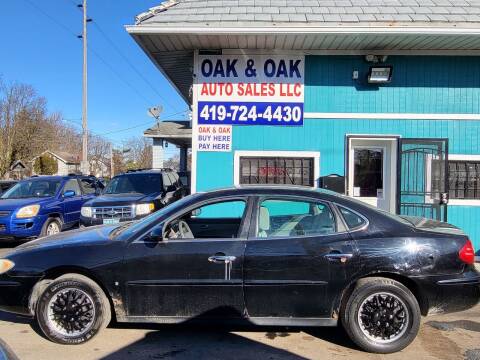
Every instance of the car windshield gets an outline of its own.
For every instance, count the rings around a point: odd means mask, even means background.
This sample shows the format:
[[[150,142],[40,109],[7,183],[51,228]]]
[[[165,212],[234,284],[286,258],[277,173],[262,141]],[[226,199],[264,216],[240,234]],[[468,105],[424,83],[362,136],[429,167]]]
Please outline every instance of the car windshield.
[[[62,183],[62,179],[33,179],[31,180],[25,180],[18,183],[1,195],[1,199],[9,199],[32,198],[49,197],[54,196]]]
[[[138,174],[124,175],[113,178],[106,188],[104,192],[106,194],[115,194],[134,193],[149,194],[162,191],[162,177],[160,173],[156,173],[154,174]]]
[[[127,223],[119,226],[113,230],[110,234],[110,238],[114,238],[122,234],[122,238],[128,238],[133,235],[154,224],[159,222],[159,218],[160,219],[167,213],[176,211],[186,206],[196,198],[197,198],[198,194],[194,194],[185,197],[157,211],[142,219],[137,221]]]

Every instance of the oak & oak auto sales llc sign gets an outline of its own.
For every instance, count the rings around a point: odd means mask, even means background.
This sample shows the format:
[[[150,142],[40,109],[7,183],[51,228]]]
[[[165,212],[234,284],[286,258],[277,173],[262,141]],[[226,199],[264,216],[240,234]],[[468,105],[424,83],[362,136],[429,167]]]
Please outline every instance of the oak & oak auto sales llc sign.
[[[228,131],[228,127],[232,125],[254,125],[303,126],[304,98],[304,56],[278,55],[274,56],[264,55],[224,55],[212,56],[198,56],[197,79],[196,83],[198,126],[198,151],[231,151],[231,142],[232,130]],[[212,149],[212,137],[207,136],[212,133],[211,125],[220,125],[224,127],[219,132],[230,135],[217,136],[217,140],[224,140],[220,148]]]
[[[263,125],[303,126],[304,83],[304,56],[232,55],[220,55],[218,56],[199,56],[199,62],[197,88],[198,110],[198,124]]]

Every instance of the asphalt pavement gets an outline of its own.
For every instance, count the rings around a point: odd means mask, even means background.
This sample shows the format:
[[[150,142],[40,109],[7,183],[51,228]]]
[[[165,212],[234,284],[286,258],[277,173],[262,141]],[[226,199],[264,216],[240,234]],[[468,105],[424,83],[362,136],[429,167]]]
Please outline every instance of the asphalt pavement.
[[[0,312],[0,344],[4,343],[21,360],[82,359],[173,359],[177,360],[190,359],[266,359],[270,360],[329,359],[338,358],[351,359],[448,359],[480,360],[480,305],[465,312],[443,315],[438,315],[424,318],[419,335],[411,345],[401,352],[389,355],[378,355],[366,353],[358,349],[349,339],[341,328],[270,328],[260,327],[234,328],[203,326],[170,325],[112,324],[103,332],[86,344],[73,346],[64,346],[52,343],[42,336],[34,322],[28,318]],[[0,249],[0,258],[5,252],[9,249]]]

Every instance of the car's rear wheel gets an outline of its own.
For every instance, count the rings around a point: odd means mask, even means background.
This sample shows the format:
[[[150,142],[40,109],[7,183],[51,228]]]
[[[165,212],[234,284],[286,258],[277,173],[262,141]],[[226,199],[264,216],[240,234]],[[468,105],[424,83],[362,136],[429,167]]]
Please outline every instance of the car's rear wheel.
[[[410,344],[415,338],[419,330],[421,314],[418,302],[410,290],[401,283],[391,279],[378,278],[368,278],[360,280],[350,296],[342,313],[342,322],[346,331],[354,342],[364,350],[377,353],[393,353],[401,350]]]
[[[89,340],[93,337],[100,331],[107,326],[111,318],[111,311],[109,302],[100,286],[90,279],[84,276],[76,274],[67,274],[58,278],[48,285],[39,298],[36,307],[36,318],[40,328],[47,338],[57,343],[64,344],[80,344]]]
[[[49,218],[44,224],[42,228],[41,235],[42,236],[47,236],[57,234],[61,232],[62,227],[62,223],[60,219],[56,218]]]

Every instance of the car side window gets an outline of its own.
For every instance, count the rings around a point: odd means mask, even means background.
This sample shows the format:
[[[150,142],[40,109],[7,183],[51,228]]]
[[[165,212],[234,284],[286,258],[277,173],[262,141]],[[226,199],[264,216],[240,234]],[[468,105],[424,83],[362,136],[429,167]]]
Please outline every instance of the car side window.
[[[243,200],[228,200],[208,204],[198,207],[181,215],[168,223],[165,232],[165,236],[169,239],[173,240],[178,239],[215,239],[236,238],[239,234],[242,221],[246,208],[246,202]]]
[[[78,182],[77,179],[69,179],[66,183],[64,187],[63,193],[67,192],[68,191],[73,191],[75,192],[75,196],[77,196],[81,195],[81,190]]]
[[[345,222],[349,229],[350,230],[361,227],[362,226],[366,224],[366,220],[359,215],[352,211],[348,209],[338,205],[337,206]]]
[[[84,194],[95,194],[96,192],[96,188],[95,181],[91,179],[81,179],[80,182],[83,193]]]
[[[257,230],[257,237],[264,238],[327,235],[336,232],[336,223],[334,215],[327,204],[315,201],[290,200],[282,199],[268,199],[261,202],[258,213]]]

